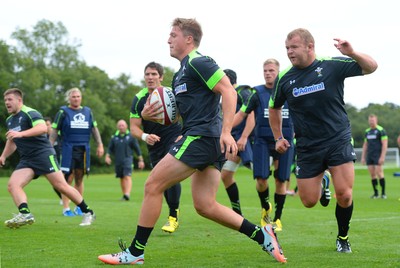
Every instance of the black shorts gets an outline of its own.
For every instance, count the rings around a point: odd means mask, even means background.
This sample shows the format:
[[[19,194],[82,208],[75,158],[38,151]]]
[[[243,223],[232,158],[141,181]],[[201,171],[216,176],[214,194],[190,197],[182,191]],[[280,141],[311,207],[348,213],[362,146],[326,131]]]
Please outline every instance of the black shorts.
[[[89,155],[86,155],[86,150],[84,146],[74,146],[72,152],[72,156],[71,167],[70,169],[71,171],[75,169],[85,169],[86,159],[86,157]]]
[[[356,155],[353,147],[350,141],[339,141],[336,143],[330,144],[329,146],[317,147],[319,148],[306,149],[298,147],[296,148],[297,154],[297,163],[296,170],[295,174],[298,179],[307,178],[312,178],[322,173],[327,169],[332,166],[336,166],[356,160]]]
[[[149,155],[152,167],[154,167],[169,151],[172,145],[174,144],[177,137],[172,138],[174,139],[171,138],[167,140],[163,140],[163,139],[158,143],[160,143],[157,147],[157,148],[152,147],[148,147],[149,149]]]
[[[21,159],[19,163],[17,165],[15,169],[16,170],[25,168],[29,168],[33,170],[35,175],[34,179],[35,179],[41,175],[44,175],[59,171],[60,169],[59,163],[58,163],[56,159],[56,155],[51,154],[46,156],[41,155],[36,157],[29,158],[29,160],[27,159]]]
[[[212,166],[216,167],[220,172],[223,165],[226,160],[224,154],[221,153],[219,140],[221,139],[215,137],[193,136],[183,136],[180,140],[173,145],[169,151],[169,154],[173,155],[177,159],[181,161],[191,167],[199,170],[203,170],[208,167]]]
[[[379,154],[373,154],[369,153],[367,154],[366,163],[368,165],[379,165],[380,152]]]

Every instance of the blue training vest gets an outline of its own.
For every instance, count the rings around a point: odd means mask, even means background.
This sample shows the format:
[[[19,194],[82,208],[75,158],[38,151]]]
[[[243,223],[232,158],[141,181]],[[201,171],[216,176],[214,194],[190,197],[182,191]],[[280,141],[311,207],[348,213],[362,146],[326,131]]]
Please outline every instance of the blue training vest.
[[[260,104],[256,109],[255,114],[256,114],[256,118],[255,135],[259,137],[263,137],[272,138],[274,137],[269,122],[269,101],[272,90],[268,89],[265,85],[260,85],[253,88],[257,91],[257,94],[259,98]],[[288,140],[292,140],[294,135],[294,130],[292,121],[290,117],[287,101],[282,108],[282,131],[284,138]]]
[[[72,150],[74,146],[85,146],[85,169],[87,174],[90,169],[90,139],[92,128],[92,121],[91,112],[90,108],[85,106],[78,110],[74,110],[66,106],[62,106],[61,108],[64,112],[65,116],[61,127],[62,145],[61,170],[65,172],[70,172],[72,156]]]

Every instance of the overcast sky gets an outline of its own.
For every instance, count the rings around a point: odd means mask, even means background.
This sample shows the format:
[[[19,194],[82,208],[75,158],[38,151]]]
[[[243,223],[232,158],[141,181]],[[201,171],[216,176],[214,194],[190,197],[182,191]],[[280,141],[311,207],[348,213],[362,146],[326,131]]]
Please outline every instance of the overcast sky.
[[[310,30],[316,40],[316,53],[321,56],[340,56],[332,39],[337,37],[348,40],[355,50],[369,54],[377,61],[379,66],[377,72],[364,77],[348,78],[345,83],[345,101],[359,108],[365,107],[370,103],[380,103],[390,102],[400,105],[399,87],[395,82],[398,70],[400,39],[399,31],[400,19],[395,1],[387,0],[338,0],[334,1],[308,0],[299,1],[293,0],[279,1],[251,0],[209,0],[205,1],[161,0],[116,0],[112,1],[74,0],[65,1],[43,0],[14,0],[1,3],[0,30],[0,38],[10,44],[14,44],[10,37],[17,27],[30,30],[41,18],[56,22],[61,21],[67,29],[71,40],[77,39],[82,45],[79,51],[81,57],[89,66],[96,66],[115,78],[122,73],[130,75],[133,83],[138,84],[143,77],[144,66],[151,61],[156,61],[177,71],[179,67],[179,61],[169,56],[169,47],[167,43],[172,21],[175,17],[196,18],[202,25],[204,35],[199,50],[202,54],[211,56],[221,68],[229,68],[237,71],[239,84],[248,84],[253,86],[264,83],[263,76],[263,61],[269,58],[277,58],[281,63],[281,70],[289,66],[284,43],[287,33],[296,28],[302,27]]]

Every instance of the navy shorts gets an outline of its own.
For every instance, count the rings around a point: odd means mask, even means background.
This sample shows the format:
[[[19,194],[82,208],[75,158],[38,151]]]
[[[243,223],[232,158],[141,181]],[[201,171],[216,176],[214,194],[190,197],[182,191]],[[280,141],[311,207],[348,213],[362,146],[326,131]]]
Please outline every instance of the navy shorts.
[[[219,140],[221,139],[215,137],[193,136],[183,136],[180,140],[173,145],[169,151],[169,154],[173,155],[177,159],[181,161],[192,168],[203,170],[210,166],[215,166],[220,172],[223,165],[226,160],[224,154],[221,153]]]
[[[115,168],[116,178],[122,178],[126,176],[131,176],[133,170],[132,163],[130,164],[126,164],[116,165]]]
[[[253,161],[253,152],[252,145],[250,141],[248,141],[245,147],[245,149],[244,151],[240,151],[239,150],[238,155],[241,159],[242,164],[245,166],[250,166],[250,162],[251,164]]]
[[[35,179],[41,175],[44,175],[59,171],[60,169],[59,163],[58,163],[56,159],[56,155],[53,154],[45,156],[42,155],[25,159],[24,158],[20,160],[15,169],[16,170],[25,168],[29,168],[33,170],[35,175]]]
[[[296,177],[300,179],[305,178],[312,178],[322,173],[330,167],[339,165],[353,161],[353,162],[357,159],[352,145],[349,140],[348,142],[339,141],[326,146],[306,149],[298,147],[296,148],[297,156]]]
[[[279,161],[278,170],[274,172],[276,173],[275,176],[279,181],[285,181],[290,179],[291,170],[291,166],[293,161],[294,150],[293,141],[288,140],[291,145],[287,151],[283,154],[279,154],[275,149],[275,142],[262,138],[256,138],[253,148],[253,175],[254,179],[259,178],[264,179],[268,179],[271,174],[270,161],[270,157]]]

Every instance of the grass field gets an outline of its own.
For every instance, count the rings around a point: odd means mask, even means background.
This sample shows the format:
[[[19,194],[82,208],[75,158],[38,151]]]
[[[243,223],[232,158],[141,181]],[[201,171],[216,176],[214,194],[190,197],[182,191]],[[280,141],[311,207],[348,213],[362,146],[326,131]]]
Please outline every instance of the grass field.
[[[62,209],[55,194],[44,176],[26,186],[30,208],[36,219],[35,224],[17,229],[9,229],[4,226],[0,227],[0,263],[2,268],[15,267],[102,267],[106,266],[96,258],[99,254],[120,252],[116,241],[120,237],[130,243],[136,228],[137,219],[143,194],[143,185],[148,172],[134,172],[132,200],[128,202],[119,201],[121,196],[119,182],[113,175],[91,175],[86,181],[85,201],[96,211],[97,221],[90,227],[79,227],[80,217],[67,218],[61,215]],[[326,209],[319,205],[311,209],[304,208],[298,197],[288,196],[282,218],[283,230],[278,235],[286,257],[288,258],[287,267],[400,267],[400,179],[392,176],[395,169],[386,169],[387,192],[388,200],[369,198],[372,193],[370,179],[365,169],[357,169],[356,183],[354,189],[354,210],[350,233],[350,240],[353,250],[353,254],[340,254],[335,251],[335,242],[337,227],[334,215],[335,207],[334,199]],[[145,257],[145,266],[150,267],[273,267],[282,265],[260,249],[257,244],[238,232],[223,227],[197,215],[193,208],[190,191],[190,179],[182,183],[180,228],[173,234],[162,233],[161,228],[167,217],[167,209],[165,202],[161,216],[148,242]],[[239,186],[243,213],[251,222],[259,223],[260,206],[250,171],[240,168],[236,177]],[[2,222],[12,217],[17,211],[7,191],[7,178],[0,178],[0,218]],[[221,184],[217,199],[222,203],[229,205],[227,195]],[[273,183],[270,192],[273,197]]]

